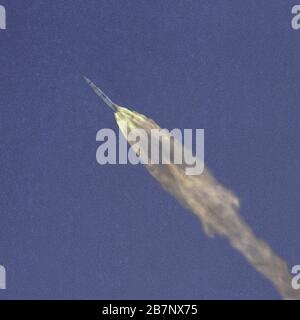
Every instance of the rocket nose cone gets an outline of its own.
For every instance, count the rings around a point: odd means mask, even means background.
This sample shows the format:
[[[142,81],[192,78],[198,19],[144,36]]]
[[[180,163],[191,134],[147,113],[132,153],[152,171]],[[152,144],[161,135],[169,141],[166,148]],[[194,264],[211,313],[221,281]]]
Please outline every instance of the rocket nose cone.
[[[84,80],[89,84],[91,83],[91,80],[84,75],[83,74],[81,75]]]
[[[86,82],[92,89],[98,97],[99,97],[115,112],[119,111],[118,110],[118,108],[116,104],[110,100],[110,98],[99,88],[88,78],[84,75],[82,75],[83,78]]]

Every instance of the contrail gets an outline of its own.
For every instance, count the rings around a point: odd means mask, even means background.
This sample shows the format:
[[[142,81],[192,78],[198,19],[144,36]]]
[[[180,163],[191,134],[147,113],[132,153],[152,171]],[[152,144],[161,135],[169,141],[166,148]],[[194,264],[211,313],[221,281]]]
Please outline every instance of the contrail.
[[[218,235],[227,238],[232,246],[242,254],[255,269],[269,279],[280,294],[285,299],[300,299],[300,292],[293,289],[291,285],[292,278],[287,264],[282,258],[275,254],[266,242],[256,237],[251,229],[245,222],[239,214],[239,199],[229,190],[221,185],[213,176],[207,168],[201,175],[195,176],[190,176],[185,174],[185,164],[152,164],[149,160],[145,167],[154,178],[159,182],[162,187],[182,204],[186,208],[193,212],[201,221],[205,231],[209,236]],[[136,112],[120,106],[114,103],[98,88],[88,78],[84,77],[86,81],[95,92],[114,112],[115,118],[120,129],[126,138],[131,130],[136,129],[142,129],[146,131],[149,137],[152,129],[160,129],[160,127],[151,119]],[[138,152],[140,146],[136,142],[133,144],[128,140],[134,150]],[[174,146],[174,142],[168,134],[163,137],[170,140],[170,144]]]

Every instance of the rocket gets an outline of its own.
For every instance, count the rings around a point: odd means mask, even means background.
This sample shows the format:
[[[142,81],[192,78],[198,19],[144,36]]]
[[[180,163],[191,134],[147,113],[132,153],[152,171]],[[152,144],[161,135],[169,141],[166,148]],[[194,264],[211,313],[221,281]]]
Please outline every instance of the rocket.
[[[284,299],[300,299],[300,292],[293,289],[291,285],[292,278],[287,264],[282,258],[272,251],[271,247],[264,241],[256,237],[250,226],[248,226],[239,213],[239,200],[233,192],[220,184],[206,167],[202,175],[187,175],[185,169],[187,166],[185,162],[181,164],[172,163],[168,164],[156,164],[145,160],[144,164],[149,173],[158,181],[162,188],[172,196],[184,207],[195,214],[203,224],[204,230],[209,236],[216,234],[228,239],[233,248],[239,251],[254,268],[272,282],[272,283]],[[146,132],[147,136],[152,138],[151,134],[152,130],[162,130],[158,124],[153,120],[137,112],[118,105],[111,101],[110,98],[87,77],[83,76],[84,79],[93,90],[113,111],[116,120],[120,130],[136,154],[143,154],[146,160],[149,155],[147,147],[144,151],[144,147],[149,145],[142,142],[142,138],[138,142],[128,136],[133,129],[142,129]],[[173,153],[177,150],[186,152],[186,147],[174,139],[171,145],[171,135],[165,132],[162,138],[169,142]]]
[[[104,92],[93,83],[90,79],[83,75],[82,76],[86,82],[92,89],[95,93],[95,94],[101,98],[114,112],[117,112],[118,110],[118,105],[111,101],[111,100]]]

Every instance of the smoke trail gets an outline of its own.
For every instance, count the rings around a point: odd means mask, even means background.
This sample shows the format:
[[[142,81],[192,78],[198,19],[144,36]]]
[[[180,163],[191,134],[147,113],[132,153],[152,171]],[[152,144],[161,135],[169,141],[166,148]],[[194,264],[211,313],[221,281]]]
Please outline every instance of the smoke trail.
[[[205,231],[210,236],[216,234],[228,239],[232,246],[242,254],[254,268],[270,280],[284,299],[300,299],[300,293],[291,287],[291,277],[286,262],[274,253],[267,243],[260,239],[256,238],[251,229],[243,220],[239,215],[238,211],[239,207],[239,200],[232,192],[222,186],[206,168],[200,176],[189,176],[185,174],[185,165],[171,164],[153,164],[149,161],[145,165],[150,174],[160,183],[162,187],[174,197],[185,207],[194,213],[201,221]],[[116,120],[120,129],[126,138],[131,130],[136,129],[145,129],[149,137],[151,129],[160,129],[160,127],[152,120],[136,112],[118,106],[115,115]],[[129,142],[134,150],[138,153],[142,152],[142,144]],[[165,134],[164,138],[170,140],[171,145],[174,147],[174,141],[170,139],[170,135]]]

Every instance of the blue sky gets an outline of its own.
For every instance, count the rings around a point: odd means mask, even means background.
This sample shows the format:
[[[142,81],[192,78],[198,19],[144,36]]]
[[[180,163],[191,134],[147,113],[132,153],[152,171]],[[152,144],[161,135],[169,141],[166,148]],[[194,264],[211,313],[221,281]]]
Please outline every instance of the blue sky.
[[[112,113],[103,105],[80,78],[81,73],[86,74],[119,104],[130,107],[152,118],[164,128],[205,128],[205,163],[224,185],[235,191],[241,201],[241,214],[258,236],[263,238],[291,265],[300,264],[299,171],[299,78],[300,31],[291,30],[291,11],[294,1],[169,1],[73,1],[1,0],[7,11],[7,31],[0,30],[0,101],[1,113],[0,122],[1,142],[0,146],[1,182],[0,205],[0,263],[7,268],[7,291],[0,291],[0,298],[149,299],[278,299],[278,295],[270,283],[261,276],[222,238],[208,239],[196,218],[162,190],[142,166],[122,165],[99,166],[96,162],[96,132],[102,128],[117,129]]]

